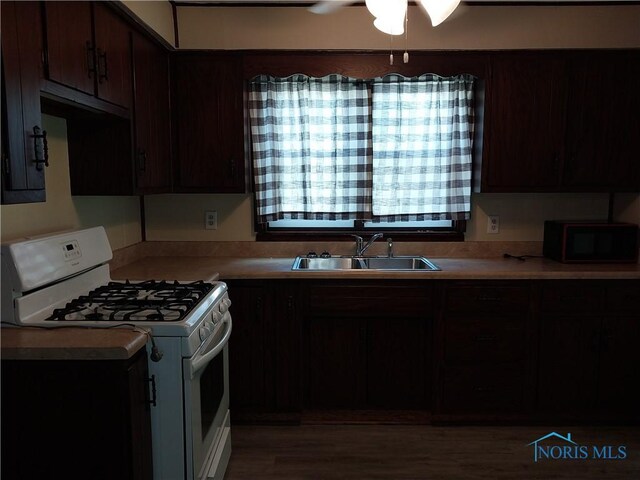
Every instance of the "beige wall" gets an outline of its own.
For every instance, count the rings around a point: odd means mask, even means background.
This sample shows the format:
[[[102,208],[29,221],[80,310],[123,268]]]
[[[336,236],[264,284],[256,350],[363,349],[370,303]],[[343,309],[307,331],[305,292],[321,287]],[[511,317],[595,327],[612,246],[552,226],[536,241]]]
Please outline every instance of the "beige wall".
[[[48,138],[50,165],[46,170],[46,187],[47,201],[40,203],[12,205],[4,205],[0,206],[1,236],[2,242],[27,236],[64,230],[104,225],[112,248],[117,249],[139,242],[141,238],[139,207],[138,197],[72,197],[70,193],[69,166],[66,123],[64,119],[43,115],[43,128],[48,132]]]
[[[418,49],[582,48],[640,47],[640,6],[544,7],[463,7],[457,16],[434,30],[416,8],[410,9],[409,48]],[[371,17],[363,7],[350,7],[328,16],[313,15],[304,8],[276,8],[178,7],[180,48],[244,49],[388,49],[388,38],[371,26]],[[472,215],[465,239],[476,241],[542,241],[544,219],[564,218],[585,219],[606,218],[608,209],[608,195],[602,194],[474,194],[472,200]],[[146,197],[147,239],[152,240],[207,240],[254,241],[251,195],[166,195]],[[638,195],[622,196],[616,213],[621,219],[639,217],[640,201]],[[215,231],[204,230],[204,214],[206,210],[218,210],[219,228]],[[500,233],[492,236],[486,233],[487,215],[500,215]]]
[[[432,28],[428,20],[418,7],[410,7],[409,13],[408,44],[410,49],[475,49],[640,47],[640,5],[594,6],[469,6],[461,5],[452,18],[436,28]],[[329,15],[314,15],[305,8],[288,7],[272,8],[258,7],[177,7],[180,48],[219,49],[389,49],[389,37],[375,29],[372,24],[373,19],[364,6],[351,6]],[[395,37],[395,49],[404,48],[404,38]]]
[[[170,3],[166,0],[120,0],[123,5],[150,27],[170,44],[175,47],[175,40],[173,14],[173,10]]]

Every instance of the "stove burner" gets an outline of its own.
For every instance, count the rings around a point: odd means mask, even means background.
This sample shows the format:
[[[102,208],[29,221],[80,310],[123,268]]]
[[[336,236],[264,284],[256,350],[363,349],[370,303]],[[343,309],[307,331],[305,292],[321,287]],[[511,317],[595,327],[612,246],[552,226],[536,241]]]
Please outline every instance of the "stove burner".
[[[46,320],[69,321],[98,321],[137,322],[152,321],[156,322],[181,320],[214,288],[213,284],[200,281],[189,283],[184,283],[160,281],[148,281],[137,283],[125,282],[110,282],[70,302],[63,308],[54,310],[51,316]]]

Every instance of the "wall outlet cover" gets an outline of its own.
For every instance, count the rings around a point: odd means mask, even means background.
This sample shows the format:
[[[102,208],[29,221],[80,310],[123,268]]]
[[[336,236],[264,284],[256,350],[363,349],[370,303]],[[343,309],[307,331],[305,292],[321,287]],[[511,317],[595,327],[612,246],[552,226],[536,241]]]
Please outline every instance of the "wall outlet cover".
[[[217,211],[206,211],[205,214],[205,229],[210,230],[216,230],[217,228]]]

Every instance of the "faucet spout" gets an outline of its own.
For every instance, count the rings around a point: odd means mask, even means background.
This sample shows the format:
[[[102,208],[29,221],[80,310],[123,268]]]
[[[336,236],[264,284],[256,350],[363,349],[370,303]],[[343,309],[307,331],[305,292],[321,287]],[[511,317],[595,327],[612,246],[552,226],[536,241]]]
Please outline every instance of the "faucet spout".
[[[368,240],[366,244],[362,245],[357,254],[358,256],[362,256],[365,252],[377,239],[382,237],[384,233],[376,233]]]

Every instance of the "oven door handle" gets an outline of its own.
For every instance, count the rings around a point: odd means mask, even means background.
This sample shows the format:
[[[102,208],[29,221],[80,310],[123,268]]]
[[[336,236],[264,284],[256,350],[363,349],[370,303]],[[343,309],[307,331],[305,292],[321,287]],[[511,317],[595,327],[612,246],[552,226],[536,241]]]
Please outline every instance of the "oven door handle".
[[[196,353],[196,354],[191,362],[190,367],[191,379],[193,379],[198,371],[205,367],[214,357],[220,353],[227,343],[231,334],[232,328],[232,321],[231,317],[228,313],[223,319],[222,323],[226,324],[226,330],[220,341],[212,348],[209,344],[204,347],[201,352]]]

